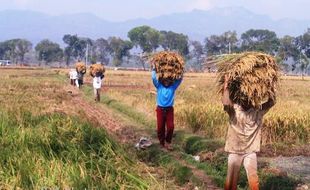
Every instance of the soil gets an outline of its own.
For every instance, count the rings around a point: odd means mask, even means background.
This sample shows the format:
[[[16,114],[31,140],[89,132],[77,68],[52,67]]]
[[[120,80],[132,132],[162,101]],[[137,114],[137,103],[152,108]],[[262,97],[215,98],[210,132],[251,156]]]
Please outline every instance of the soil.
[[[300,156],[288,157],[284,157],[280,156],[270,160],[270,166],[273,167],[277,168],[285,172],[290,175],[300,178],[303,181],[310,184],[310,157]]]

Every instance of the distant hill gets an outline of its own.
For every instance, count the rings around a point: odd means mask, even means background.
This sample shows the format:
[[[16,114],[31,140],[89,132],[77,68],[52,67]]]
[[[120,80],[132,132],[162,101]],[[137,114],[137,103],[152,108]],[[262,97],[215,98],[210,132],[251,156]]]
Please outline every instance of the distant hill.
[[[120,22],[112,22],[104,20],[92,14],[88,13],[72,14],[57,16],[51,16],[37,12],[29,11],[23,11],[9,10],[0,12],[0,41],[15,38],[25,38],[30,40],[35,43],[46,38],[62,44],[62,38],[64,34],[75,34],[95,39],[101,37],[118,36],[124,38],[127,36],[127,32],[134,27],[142,25],[148,25],[160,30],[170,30],[188,35],[191,39],[202,40],[206,37],[212,34],[220,34],[228,30],[236,30],[239,35],[245,31],[252,28],[257,29],[267,29],[275,31],[279,36],[288,35],[296,36],[305,32],[310,25],[310,20],[298,20],[290,19],[274,20],[265,15],[259,15],[240,7],[231,7],[227,8],[215,8],[207,11],[199,10],[194,10],[190,12],[178,13],[160,16],[150,19],[137,19]]]

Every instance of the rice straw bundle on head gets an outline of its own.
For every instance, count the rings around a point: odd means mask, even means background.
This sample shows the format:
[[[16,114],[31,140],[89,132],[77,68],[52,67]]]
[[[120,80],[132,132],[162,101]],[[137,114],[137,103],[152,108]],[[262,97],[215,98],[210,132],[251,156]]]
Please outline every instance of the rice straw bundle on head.
[[[100,76],[100,77],[104,74],[105,70],[104,66],[101,64],[92,64],[90,67],[90,74],[92,77],[99,76]]]
[[[185,64],[184,60],[182,56],[175,52],[167,51],[162,51],[151,56],[150,60],[151,64],[153,64],[158,75],[159,80],[168,80],[173,81],[181,78],[184,72],[184,64]]]
[[[86,67],[85,63],[81,62],[78,62],[75,64],[76,70],[78,73],[82,73],[85,74],[86,72]]]
[[[218,74],[219,92],[222,93],[226,74],[228,78],[228,88],[230,92],[230,97],[233,102],[242,105],[250,105],[255,108],[260,108],[261,105],[270,98],[275,100],[275,95],[278,82],[279,74],[279,68],[273,57],[267,54],[256,52],[244,52],[246,53],[235,54],[231,54],[223,56],[217,60],[218,66]]]

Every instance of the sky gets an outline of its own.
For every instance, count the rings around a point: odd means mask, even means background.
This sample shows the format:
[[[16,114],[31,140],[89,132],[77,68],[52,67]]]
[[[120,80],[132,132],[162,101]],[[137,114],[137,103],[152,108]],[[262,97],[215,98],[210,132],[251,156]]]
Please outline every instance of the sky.
[[[0,0],[0,11],[5,10],[29,10],[42,12],[51,15],[59,15],[85,12],[94,14],[106,20],[113,21],[121,21],[138,18],[151,18],[165,14],[169,14],[179,12],[187,12],[194,9],[207,10],[217,7],[243,7],[255,13],[267,15],[274,19],[288,18],[301,19],[310,19],[309,9],[310,11],[310,0]]]

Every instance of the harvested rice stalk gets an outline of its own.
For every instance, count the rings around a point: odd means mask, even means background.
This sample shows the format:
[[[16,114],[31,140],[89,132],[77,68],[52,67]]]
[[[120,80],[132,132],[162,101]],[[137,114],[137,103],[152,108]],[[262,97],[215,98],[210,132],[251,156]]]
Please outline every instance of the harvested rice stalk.
[[[90,67],[90,75],[93,77],[98,76],[102,76],[104,74],[105,70],[104,66],[101,64],[92,64]]]
[[[162,51],[151,56],[150,61],[151,64],[154,65],[156,71],[158,75],[159,80],[173,80],[180,79],[182,76],[184,72],[184,65],[185,63],[183,58],[178,53],[174,52],[166,51]]]
[[[216,62],[218,67],[218,80],[219,92],[222,93],[223,91],[225,76],[226,74],[228,77],[228,86],[230,93],[230,97],[233,102],[243,105],[251,105],[256,108],[259,108],[264,102],[270,98],[275,99],[279,75],[279,68],[272,56],[263,53],[255,52],[245,52],[245,53],[225,55],[217,58]]]
[[[78,62],[75,64],[76,70],[79,74],[80,73],[85,74],[86,72],[86,67],[85,63],[81,62]]]

